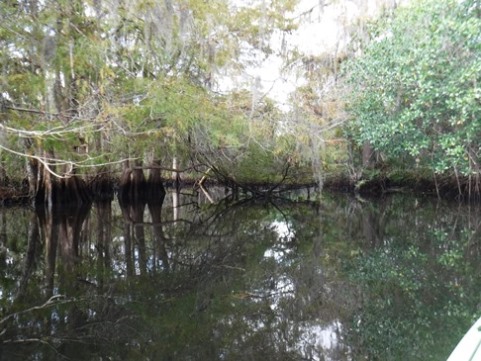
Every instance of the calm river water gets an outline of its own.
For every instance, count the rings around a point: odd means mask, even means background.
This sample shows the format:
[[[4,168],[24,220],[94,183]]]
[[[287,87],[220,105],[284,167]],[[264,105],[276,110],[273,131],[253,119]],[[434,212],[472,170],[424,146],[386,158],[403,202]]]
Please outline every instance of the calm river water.
[[[252,200],[231,196],[222,189],[212,189],[209,197],[189,190],[169,191],[165,197],[128,205],[116,202],[95,203],[90,207],[71,207],[48,212],[37,212],[23,208],[0,208],[0,360],[354,360],[445,360],[458,341],[481,312],[481,214],[478,206],[443,202],[436,199],[399,195],[376,199],[363,199],[345,195],[324,194],[320,201],[311,199],[307,190],[285,194],[286,198],[269,201]]]

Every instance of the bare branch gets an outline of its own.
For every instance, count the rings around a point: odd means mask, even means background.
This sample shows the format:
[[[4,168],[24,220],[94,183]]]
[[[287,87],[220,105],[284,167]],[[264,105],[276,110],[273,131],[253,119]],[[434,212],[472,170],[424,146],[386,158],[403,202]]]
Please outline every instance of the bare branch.
[[[73,127],[62,126],[56,127],[46,130],[40,131],[19,129],[17,128],[13,128],[0,124],[0,129],[1,129],[8,133],[12,133],[20,137],[24,137],[29,138],[34,137],[57,136],[73,133],[78,133],[85,132],[88,128],[92,128],[96,126],[95,124],[87,124],[79,127],[71,128]],[[103,128],[102,126],[95,130],[102,130]]]
[[[10,314],[6,316],[0,320],[0,325],[4,323],[14,317],[31,312],[37,310],[44,309],[54,305],[68,303],[73,302],[73,299],[61,300],[66,297],[63,295],[55,295],[51,297],[46,301],[46,302],[41,305],[32,307],[21,311]]]
[[[103,167],[108,165],[112,165],[121,163],[127,160],[134,160],[138,158],[130,158],[122,159],[117,161],[100,163],[98,164],[80,164],[88,161],[94,159],[89,157],[88,159],[78,162],[74,162],[69,160],[65,160],[52,158],[42,157],[28,154],[16,151],[12,149],[6,147],[0,144],[0,149],[4,150],[11,153],[19,156],[36,160],[42,164],[48,172],[57,178],[62,179],[70,178],[73,176],[72,172],[74,168],[90,168]],[[49,166],[57,166],[59,165],[68,165],[69,169],[65,175],[61,175],[53,171]]]

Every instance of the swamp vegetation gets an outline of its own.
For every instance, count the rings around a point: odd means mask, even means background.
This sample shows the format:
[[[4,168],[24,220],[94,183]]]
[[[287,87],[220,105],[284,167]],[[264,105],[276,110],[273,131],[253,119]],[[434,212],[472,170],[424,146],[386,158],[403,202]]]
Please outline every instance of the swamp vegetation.
[[[357,17],[345,16],[338,26],[337,50],[330,52],[319,48],[315,56],[294,44],[291,36],[312,20],[314,11],[321,17],[326,5],[348,13],[343,2],[317,3],[299,15],[296,1],[208,2],[196,0],[171,1],[22,1],[0,3],[0,48],[1,70],[0,98],[1,198],[26,197],[43,204],[53,204],[55,199],[83,201],[87,198],[110,197],[115,187],[142,183],[147,176],[159,183],[182,180],[192,182],[213,181],[236,187],[267,185],[271,192],[281,184],[318,184],[365,191],[383,192],[406,187],[420,191],[474,198],[479,196],[480,82],[480,5],[476,0],[402,2],[376,1],[377,16],[370,16],[366,4],[356,4]],[[281,79],[301,79],[283,105],[270,98],[261,78],[247,75],[271,59],[279,59]]]
[[[305,1],[283,0],[226,1],[180,0],[6,0],[0,4],[0,360],[373,360],[444,360],[479,312],[480,257],[481,135],[481,1],[475,0],[368,1],[313,1],[306,10]],[[335,48],[308,50],[295,42],[296,34],[325,15],[338,13]],[[278,72],[270,84],[258,74],[273,72],[274,65]],[[286,86],[284,101],[269,92]]]

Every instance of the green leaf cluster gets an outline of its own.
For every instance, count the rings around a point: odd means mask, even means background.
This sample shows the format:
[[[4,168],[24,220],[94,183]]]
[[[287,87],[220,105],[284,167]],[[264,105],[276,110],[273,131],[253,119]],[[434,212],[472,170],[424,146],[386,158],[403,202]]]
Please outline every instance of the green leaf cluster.
[[[436,173],[454,169],[466,175],[479,172],[479,163],[481,120],[481,87],[481,59],[479,55],[481,48],[481,19],[475,10],[477,6],[475,1],[423,0],[398,9],[394,16],[380,20],[373,29],[371,42],[361,55],[350,61],[344,69],[351,90],[350,109],[353,120],[350,126],[350,133],[358,143],[370,142],[375,149],[393,158],[419,159],[431,167]]]
[[[246,49],[268,54],[268,40],[275,31],[291,31],[296,24],[286,14],[292,11],[297,1],[255,2],[246,6],[234,6],[228,1],[177,0],[165,1],[136,0],[128,2],[48,0],[28,3],[7,2],[0,4],[0,15],[5,15],[5,22],[0,25],[0,65],[3,76],[0,86],[0,96],[8,98],[13,106],[0,114],[1,122],[14,130],[6,132],[7,146],[19,154],[26,152],[23,142],[18,142],[18,134],[34,144],[29,150],[39,156],[47,149],[53,159],[82,160],[89,164],[97,163],[98,159],[115,161],[124,157],[142,157],[153,152],[167,161],[182,158],[189,162],[192,153],[206,152],[209,157],[222,150],[229,149],[229,159],[242,158],[242,145],[254,138],[259,142],[267,133],[271,134],[278,115],[274,106],[266,100],[261,108],[253,109],[252,96],[236,99],[235,95],[220,95],[212,91],[216,75],[223,69],[241,69],[248,64],[241,56]],[[81,138],[88,144],[89,154],[82,157],[74,153]],[[267,125],[260,125],[266,116]]]

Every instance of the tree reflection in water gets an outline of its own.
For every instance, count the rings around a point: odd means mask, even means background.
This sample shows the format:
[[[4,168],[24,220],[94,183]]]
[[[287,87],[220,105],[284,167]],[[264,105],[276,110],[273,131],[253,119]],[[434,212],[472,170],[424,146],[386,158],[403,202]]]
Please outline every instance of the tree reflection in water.
[[[304,195],[290,194],[291,200],[266,201],[238,198],[215,188],[204,201],[204,194],[182,191],[154,193],[118,202],[104,201],[80,207],[62,207],[34,212],[27,209],[0,209],[1,281],[0,360],[82,360],[105,359],[140,360],[387,360],[432,360],[445,358],[475,316],[479,303],[479,245],[480,213],[466,205],[455,206],[404,197],[359,202],[344,196],[325,196],[321,202],[305,200]]]

